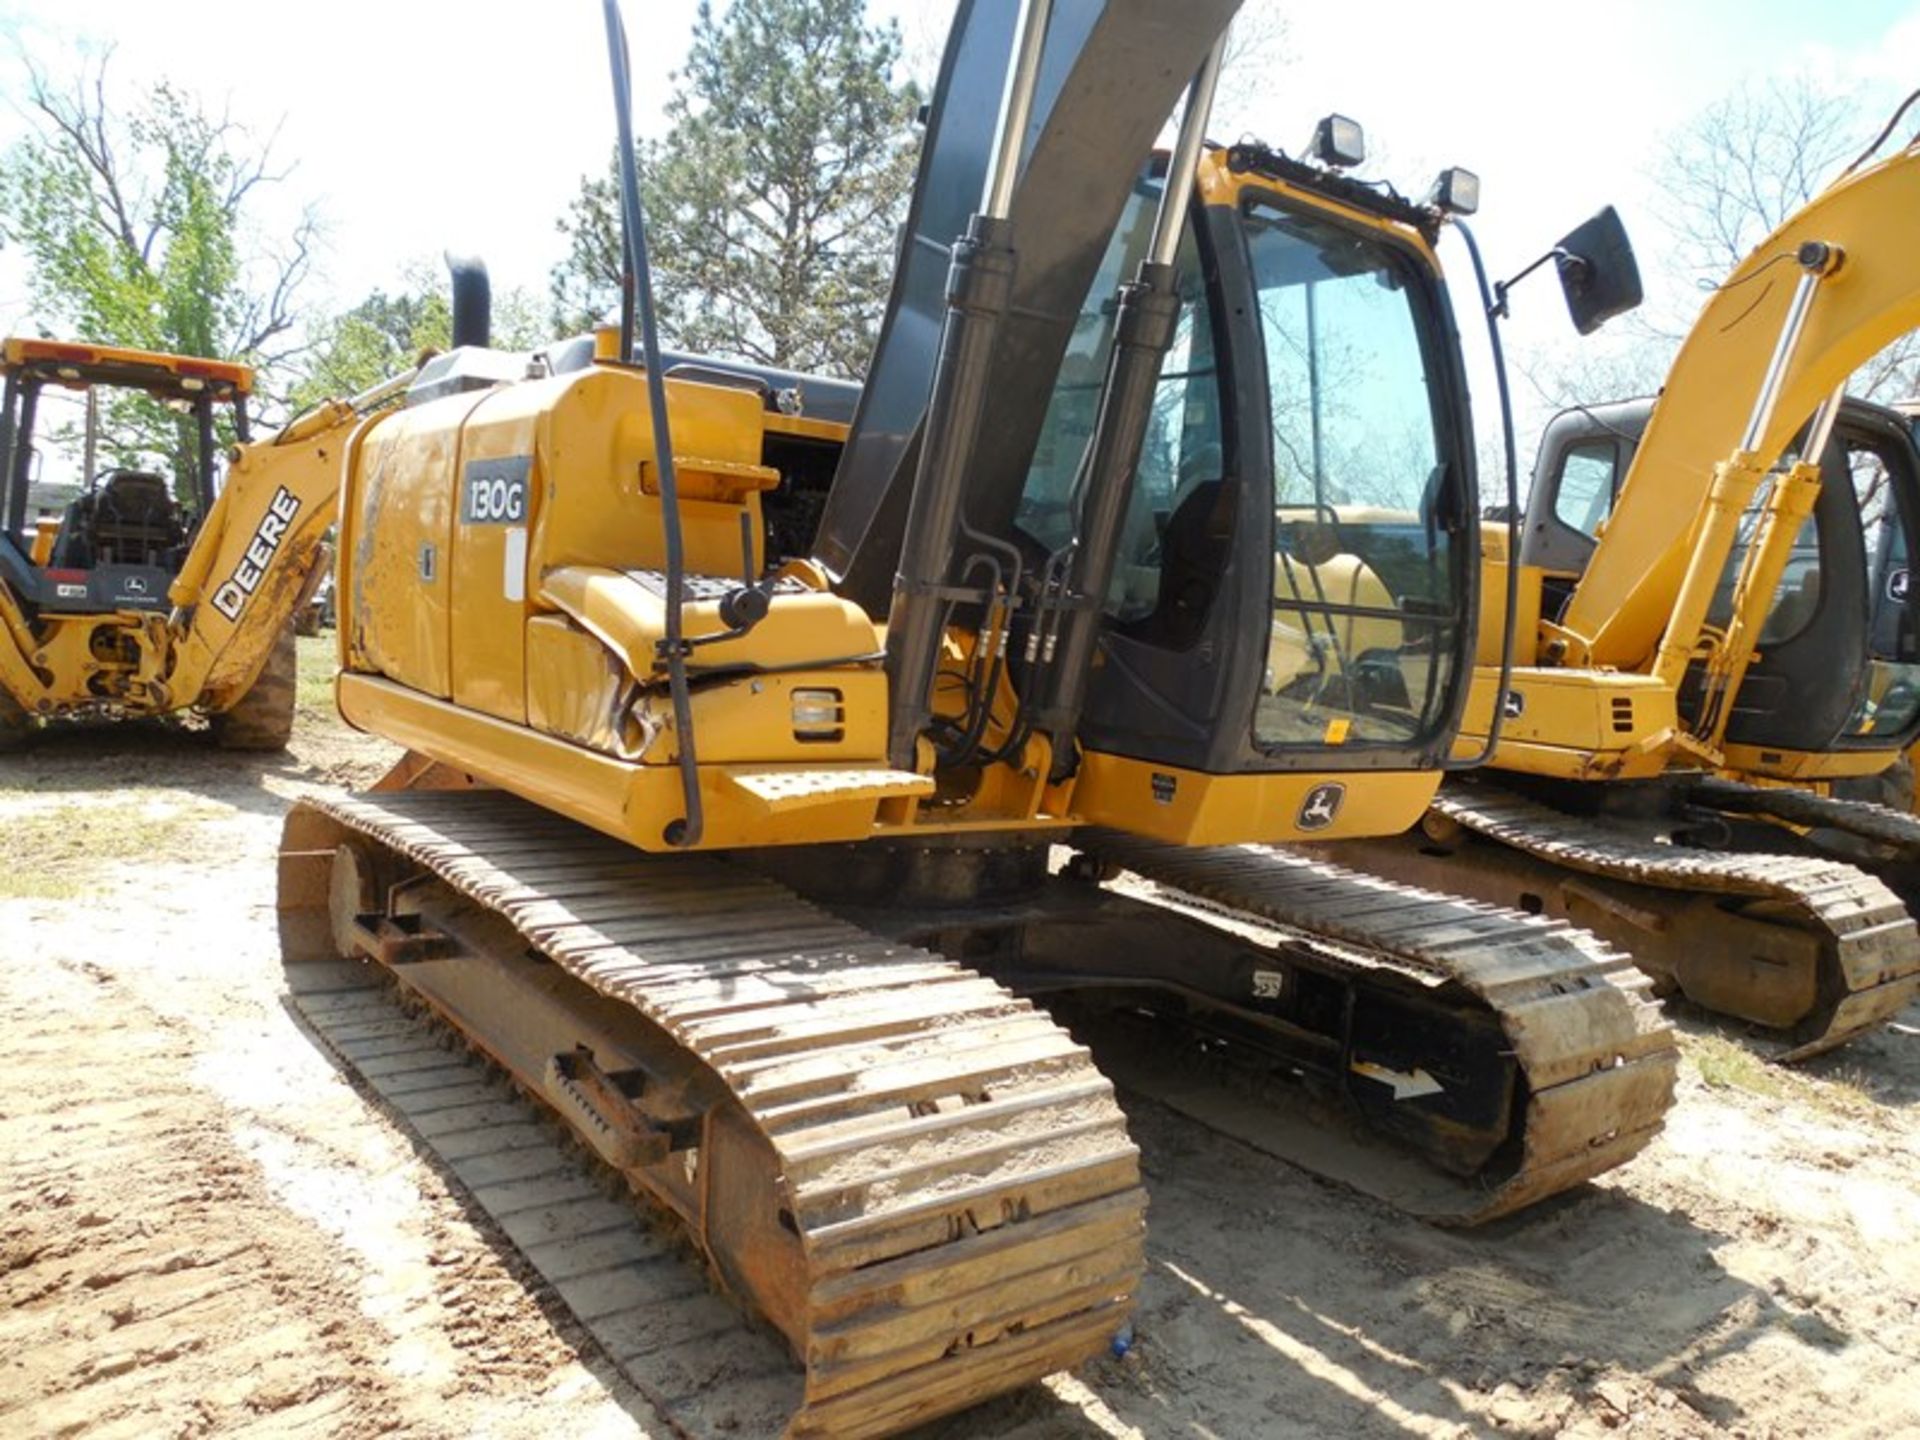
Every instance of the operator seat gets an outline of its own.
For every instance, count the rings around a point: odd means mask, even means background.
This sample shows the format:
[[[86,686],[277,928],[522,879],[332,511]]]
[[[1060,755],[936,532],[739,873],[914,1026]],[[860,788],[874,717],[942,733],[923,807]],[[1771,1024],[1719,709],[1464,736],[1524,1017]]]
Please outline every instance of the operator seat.
[[[1153,612],[1140,623],[1133,633],[1152,644],[1183,649],[1198,640],[1230,557],[1239,487],[1213,477],[1196,484],[1177,501],[1159,538],[1162,558],[1157,604]]]
[[[118,470],[111,472],[96,495],[93,519],[93,547],[98,563],[134,565],[159,565],[171,567],[177,552],[185,544],[185,533],[179,508],[164,477],[152,471]]]
[[[70,502],[62,512],[55,539],[47,562],[50,569],[89,570],[94,569],[95,557],[92,536],[93,495],[83,495]]]

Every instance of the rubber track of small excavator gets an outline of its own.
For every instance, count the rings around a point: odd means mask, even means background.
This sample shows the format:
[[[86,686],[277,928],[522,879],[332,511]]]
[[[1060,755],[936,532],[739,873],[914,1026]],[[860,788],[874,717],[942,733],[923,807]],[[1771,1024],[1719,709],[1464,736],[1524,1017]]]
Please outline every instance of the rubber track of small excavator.
[[[1656,1135],[1673,1100],[1679,1049],[1646,978],[1628,959],[1589,933],[1566,924],[1361,874],[1305,855],[1262,846],[1183,848],[1101,831],[1082,831],[1074,845],[1174,893],[1356,953],[1344,961],[1322,944],[1321,968],[1343,967],[1363,985],[1455,988],[1499,1017],[1525,1082],[1518,1144],[1496,1160],[1500,1172],[1469,1176],[1421,1211],[1396,1194],[1394,1202],[1442,1223],[1474,1224],[1505,1215],[1599,1175],[1631,1158]],[[1363,1175],[1349,1175],[1354,1184],[1370,1189]]]
[[[1789,1062],[1819,1054],[1879,1025],[1903,1008],[1920,986],[1920,934],[1900,901],[1884,883],[1850,865],[1821,858],[1692,849],[1657,843],[1518,797],[1464,787],[1443,791],[1431,807],[1436,813],[1474,832],[1554,864],[1607,879],[1669,891],[1784,901],[1828,939],[1827,962],[1833,972],[1821,989],[1833,998],[1796,1031],[1796,1044],[1774,1058]]]
[[[498,791],[424,792],[307,801],[291,818],[312,833],[315,810],[499,915],[564,972],[637,1011],[722,1081],[731,1100],[774,1148],[781,1173],[762,1213],[797,1233],[805,1263],[805,1400],[788,1433],[848,1437],[889,1434],[1077,1364],[1104,1350],[1125,1320],[1144,1267],[1144,1205],[1137,1155],[1109,1085],[1079,1045],[1040,1011],[972,971],[918,948],[882,941],[723,859],[649,856]]]

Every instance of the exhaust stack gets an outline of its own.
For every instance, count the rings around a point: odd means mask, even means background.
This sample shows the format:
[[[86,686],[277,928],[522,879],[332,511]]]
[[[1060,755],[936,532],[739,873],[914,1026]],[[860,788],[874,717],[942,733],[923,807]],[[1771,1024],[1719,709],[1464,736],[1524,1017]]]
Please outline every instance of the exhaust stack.
[[[457,256],[449,252],[445,258],[451,277],[452,332],[451,343],[456,348],[467,346],[487,347],[490,342],[491,293],[489,276],[484,262],[478,256]]]

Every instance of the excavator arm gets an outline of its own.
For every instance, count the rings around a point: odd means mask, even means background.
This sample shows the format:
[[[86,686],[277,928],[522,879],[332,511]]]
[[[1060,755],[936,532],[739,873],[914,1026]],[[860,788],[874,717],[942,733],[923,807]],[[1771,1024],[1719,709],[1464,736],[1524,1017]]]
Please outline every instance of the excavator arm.
[[[1842,179],[1794,214],[1762,243],[1709,300],[1677,356],[1604,532],[1558,624],[1542,628],[1553,659],[1562,665],[1644,671],[1670,628],[1691,565],[1720,566],[1726,556],[1705,555],[1703,527],[1727,519],[1714,504],[1714,487],[1764,471],[1785,450],[1809,416],[1877,352],[1920,323],[1920,144]],[[1802,292],[1804,316],[1796,341],[1781,347]]]

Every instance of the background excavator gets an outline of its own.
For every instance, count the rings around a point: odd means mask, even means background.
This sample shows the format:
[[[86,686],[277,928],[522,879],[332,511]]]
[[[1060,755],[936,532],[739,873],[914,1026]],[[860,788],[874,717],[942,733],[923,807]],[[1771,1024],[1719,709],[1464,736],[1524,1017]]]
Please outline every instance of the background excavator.
[[[1920,735],[1920,597],[1911,593],[1905,572],[1920,522],[1920,451],[1907,415],[1850,396],[1842,401],[1821,457],[1819,494],[1790,544],[1747,671],[1731,697],[1721,775],[1733,785],[1703,782],[1693,800],[1731,822],[1738,816],[1773,817],[1745,837],[1758,848],[1782,843],[1781,823],[1810,827],[1809,844],[1869,862],[1911,903],[1914,886],[1875,851],[1888,840],[1883,807],[1911,810],[1912,777],[1902,755]],[[1654,402],[1645,399],[1574,408],[1554,417],[1543,437],[1527,512],[1523,563],[1542,563],[1548,587],[1578,574],[1645,428]],[[1751,506],[1707,614],[1707,625],[1724,630],[1756,512]]]
[[[1485,633],[1465,735],[1486,732],[1497,698],[1503,725],[1488,771],[1447,786],[1417,832],[1361,847],[1367,869],[1570,919],[1631,950],[1642,967],[1700,1004],[1783,1032],[1782,1059],[1818,1053],[1896,1014],[1920,988],[1920,935],[1887,885],[1840,859],[1819,857],[1763,819],[1842,830],[1869,822],[1867,810],[1791,788],[1874,774],[1896,761],[1920,721],[1911,702],[1912,620],[1903,600],[1880,618],[1907,636],[1878,644],[1855,466],[1885,470],[1881,503],[1901,535],[1915,516],[1912,456],[1887,414],[1841,401],[1847,375],[1920,321],[1920,146],[1849,172],[1772,233],[1708,300],[1651,407],[1607,406],[1560,417],[1547,431],[1512,572],[1494,534],[1487,596],[1512,583],[1517,634],[1538,636],[1502,688]]]
[[[1920,485],[1920,399],[1885,407],[1849,399],[1843,407],[1835,435],[1860,501],[1860,548],[1864,549],[1864,577],[1856,581],[1856,542],[1849,526],[1835,541],[1808,527],[1794,549],[1798,570],[1822,577],[1801,585],[1818,603],[1826,572],[1836,566],[1849,622],[1843,629],[1829,621],[1823,601],[1812,612],[1813,626],[1826,629],[1840,662],[1858,675],[1837,765],[1810,765],[1790,780],[1781,780],[1776,762],[1797,757],[1763,754],[1759,772],[1733,768],[1730,778],[1746,784],[1713,788],[1712,803],[1731,820],[1764,825],[1763,835],[1789,826],[1809,849],[1846,856],[1879,876],[1913,908],[1920,905],[1920,798],[1916,798],[1915,761],[1920,754],[1920,664],[1920,599],[1910,583]],[[1907,747],[1884,765],[1894,742]],[[1863,637],[1857,616],[1863,601],[1866,617]]]
[[[1296,1146],[1297,1157],[1433,1218],[1466,1223],[1506,1213],[1612,1167],[1647,1143],[1672,1100],[1675,1042],[1626,957],[1565,925],[1360,876],[1251,842],[1396,832],[1420,817],[1447,766],[1473,671],[1479,524],[1461,345],[1433,248],[1472,188],[1456,170],[1422,203],[1350,178],[1358,127],[1323,121],[1307,159],[1202,141],[1232,0],[960,4],[934,98],[886,323],[860,392],[715,360],[666,366],[655,337],[618,9],[608,1],[629,269],[641,331],[512,357],[468,343],[484,326],[456,303],[456,348],[420,371],[399,407],[360,420],[341,446],[338,707],[411,754],[374,792],[296,806],[283,837],[280,905],[288,960],[369,960],[566,1120],[604,1162],[678,1218],[728,1290],[787,1339],[805,1372],[796,1433],[887,1434],[1085,1359],[1122,1325],[1143,1266],[1143,1190],[1122,1114],[1086,1047],[1027,997],[1045,994],[1126,1033],[1131,1062],[1217,1060],[1315,1097],[1341,1121]],[[1576,320],[1589,329],[1638,295],[1623,235],[1603,217],[1559,267]],[[364,981],[293,986],[321,1031],[335,1005],[362,1016]],[[1315,656],[1329,630],[1369,637],[1343,674]],[[1171,154],[1142,169],[1183,91],[1187,102]]]
[[[23,743],[42,721],[75,715],[154,716],[193,709],[206,714],[217,743],[231,749],[281,749],[291,734],[295,694],[294,614],[326,569],[325,530],[334,521],[340,436],[346,423],[386,398],[380,393],[318,407],[263,442],[249,442],[247,407],[253,375],[241,365],[148,352],[40,339],[8,339],[0,360],[0,750]],[[36,428],[49,389],[86,396],[85,491],[59,514],[28,527],[29,486],[37,459]],[[181,416],[181,474],[115,465],[96,472],[102,399],[131,393],[165,404]],[[225,412],[239,441],[223,458],[216,437],[216,412]]]

